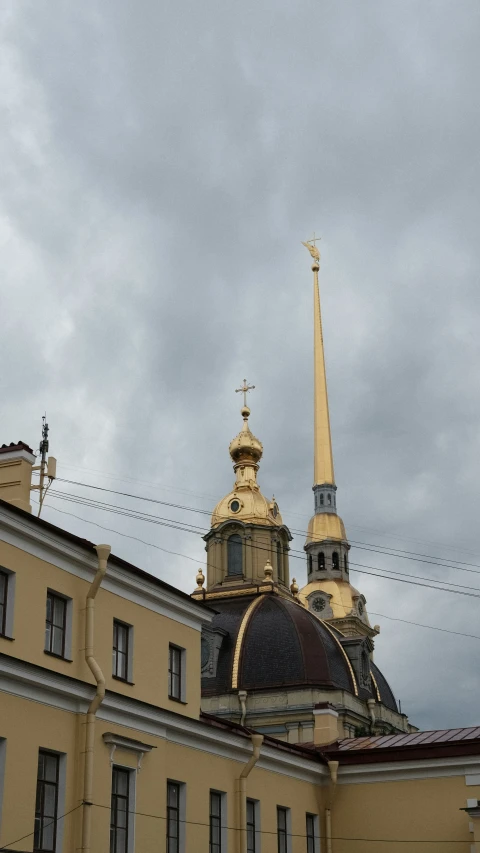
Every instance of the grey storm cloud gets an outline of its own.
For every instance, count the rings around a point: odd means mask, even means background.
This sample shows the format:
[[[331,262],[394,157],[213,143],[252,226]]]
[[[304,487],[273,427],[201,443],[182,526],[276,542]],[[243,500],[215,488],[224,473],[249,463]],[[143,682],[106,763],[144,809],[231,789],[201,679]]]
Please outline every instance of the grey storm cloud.
[[[480,474],[479,283],[479,121],[478,101],[480,8],[473,0],[374,2],[218,2],[134,3],[130,0],[55,4],[6,0],[0,13],[0,187],[1,441],[38,442],[41,415],[47,411],[59,477],[161,500],[178,508],[139,503],[128,497],[99,492],[95,497],[191,525],[191,532],[137,521],[49,496],[43,517],[90,539],[112,541],[115,552],[189,591],[205,554],[200,534],[208,528],[208,512],[233,483],[227,444],[240,427],[238,386],[245,375],[253,384],[251,427],[265,445],[259,480],[266,495],[274,492],[294,536],[290,570],[304,584],[303,534],[312,510],[312,306],[310,260],[300,243],[316,229],[322,236],[321,289],[339,508],[352,543],[353,581],[366,595],[373,622],[381,624],[375,656],[412,721],[424,728],[478,724],[480,641],[460,634],[479,635],[480,555],[478,504]],[[457,595],[360,573],[361,566],[408,574],[458,584]],[[414,560],[406,552],[442,558],[456,569]],[[85,488],[58,482],[56,489],[92,496]],[[459,635],[415,627],[410,621],[449,630]],[[400,550],[397,557],[380,554],[381,546]]]

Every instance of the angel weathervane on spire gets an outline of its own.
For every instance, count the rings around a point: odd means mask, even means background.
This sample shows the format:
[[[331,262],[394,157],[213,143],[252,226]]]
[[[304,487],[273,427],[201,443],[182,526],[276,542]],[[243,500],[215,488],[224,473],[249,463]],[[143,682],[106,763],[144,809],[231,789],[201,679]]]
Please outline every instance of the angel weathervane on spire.
[[[314,236],[311,240],[304,242],[302,240],[302,245],[304,245],[309,251],[312,257],[317,264],[320,260],[320,254],[318,249],[315,245],[317,241],[321,239],[316,237],[314,231]]]

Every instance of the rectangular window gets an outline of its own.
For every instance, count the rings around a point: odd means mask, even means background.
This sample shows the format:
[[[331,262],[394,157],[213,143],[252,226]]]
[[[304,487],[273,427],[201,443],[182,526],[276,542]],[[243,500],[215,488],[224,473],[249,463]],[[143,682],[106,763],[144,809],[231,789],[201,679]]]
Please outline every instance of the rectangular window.
[[[0,571],[0,635],[5,637],[6,633],[7,602],[8,590],[8,575],[6,572]]]
[[[317,815],[315,815],[306,813],[306,834],[307,846],[306,853],[318,853],[319,849],[318,819]]]
[[[58,805],[59,771],[60,756],[40,749],[38,761],[34,837],[34,851],[53,853],[56,849]]]
[[[277,845],[278,853],[288,853],[287,840],[287,809],[282,807],[277,807]]]
[[[247,814],[246,818],[247,840],[247,853],[258,853],[259,847],[257,843],[257,835],[259,830],[257,817],[258,805],[257,801],[249,799],[247,799]]]
[[[181,701],[185,701],[184,679],[185,675],[184,668],[185,650],[173,645],[169,645],[169,682],[168,687],[170,699]]]
[[[126,681],[131,681],[131,635],[132,627],[118,620],[114,620],[113,627],[113,656],[112,673],[114,677]]]
[[[166,828],[167,834],[167,853],[180,853],[180,784],[176,782],[167,782],[167,824]]]
[[[50,654],[64,658],[65,654],[66,630],[67,600],[59,595],[49,591],[47,594],[46,611],[45,651]]]
[[[129,793],[130,771],[119,767],[113,767],[112,774],[111,810],[110,827],[110,853],[128,853],[129,831]]]
[[[210,791],[210,840],[209,853],[224,853],[225,848],[223,836],[222,817],[224,794],[214,791]]]

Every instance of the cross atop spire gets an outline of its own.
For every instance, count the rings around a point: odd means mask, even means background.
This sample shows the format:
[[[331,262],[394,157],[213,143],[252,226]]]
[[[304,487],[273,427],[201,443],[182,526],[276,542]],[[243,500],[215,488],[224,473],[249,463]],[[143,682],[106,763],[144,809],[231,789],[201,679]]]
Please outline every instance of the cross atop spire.
[[[249,390],[251,390],[256,389],[254,385],[249,386],[246,379],[244,379],[243,382],[243,386],[237,389],[235,389],[236,393],[243,393],[244,395],[244,407],[247,407],[247,394]]]

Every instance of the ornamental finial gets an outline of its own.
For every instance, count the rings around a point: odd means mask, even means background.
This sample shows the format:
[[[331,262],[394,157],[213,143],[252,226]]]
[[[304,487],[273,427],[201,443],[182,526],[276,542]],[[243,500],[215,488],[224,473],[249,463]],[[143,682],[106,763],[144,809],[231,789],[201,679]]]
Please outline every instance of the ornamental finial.
[[[302,241],[302,245],[306,247],[310,253],[316,264],[319,264],[320,260],[320,255],[319,250],[316,246],[316,242],[321,239],[316,237],[314,231],[314,236],[312,239],[305,242]]]

